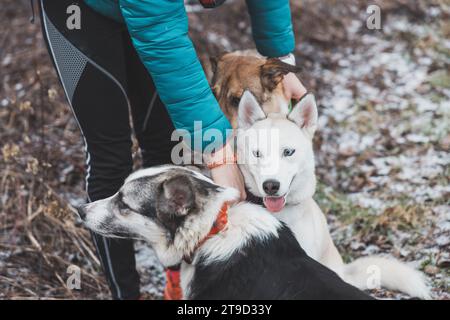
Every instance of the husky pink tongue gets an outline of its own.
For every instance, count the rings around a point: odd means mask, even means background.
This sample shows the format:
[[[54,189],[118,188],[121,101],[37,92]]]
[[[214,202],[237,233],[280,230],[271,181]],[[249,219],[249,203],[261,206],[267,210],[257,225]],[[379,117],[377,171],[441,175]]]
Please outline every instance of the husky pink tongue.
[[[264,197],[263,201],[266,208],[271,212],[278,212],[282,210],[284,208],[285,204],[285,198],[283,197]]]

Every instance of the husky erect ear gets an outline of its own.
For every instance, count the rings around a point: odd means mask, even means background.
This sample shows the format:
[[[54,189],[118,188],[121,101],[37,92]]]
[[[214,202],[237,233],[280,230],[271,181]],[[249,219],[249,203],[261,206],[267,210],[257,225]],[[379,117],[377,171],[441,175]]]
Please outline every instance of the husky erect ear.
[[[318,113],[315,99],[313,94],[307,94],[293,107],[292,111],[288,114],[288,119],[294,122],[301,128],[305,130],[311,138],[312,138],[317,127]]]
[[[299,72],[299,68],[290,64],[283,62],[276,58],[269,58],[265,64],[261,66],[261,72],[260,76],[263,87],[271,91],[275,89],[282,80],[285,75],[291,72],[295,73]]]
[[[263,111],[256,99],[250,91],[246,90],[242,96],[239,104],[238,111],[238,127],[244,129],[245,129],[253,125],[256,121],[261,120],[267,118]]]
[[[180,216],[184,216],[188,214],[191,209],[195,207],[195,193],[191,182],[189,178],[185,175],[180,174],[173,177],[162,183],[162,192],[158,200],[157,206],[160,212],[171,215]]]

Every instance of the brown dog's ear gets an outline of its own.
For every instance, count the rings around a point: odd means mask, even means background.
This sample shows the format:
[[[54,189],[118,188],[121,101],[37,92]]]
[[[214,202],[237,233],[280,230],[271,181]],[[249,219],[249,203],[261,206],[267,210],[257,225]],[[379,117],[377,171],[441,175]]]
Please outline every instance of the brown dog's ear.
[[[222,52],[217,55],[209,57],[209,62],[211,75],[211,85],[214,86],[217,78],[217,70],[219,61],[221,60],[224,55],[228,54],[228,52]]]
[[[283,76],[291,72],[296,73],[300,71],[300,68],[281,61],[276,58],[269,58],[264,65],[261,66],[260,76],[263,87],[270,91],[274,90],[277,86],[282,80]]]
[[[214,77],[215,73],[216,75],[218,63],[221,57],[219,56],[210,56],[209,60],[210,62],[211,71]]]

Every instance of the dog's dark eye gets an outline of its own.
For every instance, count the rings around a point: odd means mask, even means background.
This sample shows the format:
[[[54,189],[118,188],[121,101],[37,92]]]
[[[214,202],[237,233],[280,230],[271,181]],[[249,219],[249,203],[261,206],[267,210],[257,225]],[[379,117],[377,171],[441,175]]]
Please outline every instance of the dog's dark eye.
[[[284,157],[288,157],[292,156],[295,152],[297,150],[293,149],[291,149],[287,148],[283,150],[283,155]]]
[[[239,106],[240,98],[241,97],[233,96],[230,99],[230,104],[236,107],[238,107]]]
[[[121,201],[118,203],[118,207],[121,212],[121,213],[125,214],[130,212],[128,211],[133,211],[127,204],[122,201]]]
[[[258,158],[262,157],[262,153],[258,150],[255,150],[252,152],[255,157]]]

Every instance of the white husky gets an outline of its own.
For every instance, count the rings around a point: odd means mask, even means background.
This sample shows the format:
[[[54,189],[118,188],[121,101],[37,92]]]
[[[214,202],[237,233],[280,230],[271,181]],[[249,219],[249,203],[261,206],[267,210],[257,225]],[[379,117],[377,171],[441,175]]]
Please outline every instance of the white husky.
[[[421,273],[396,260],[380,257],[366,257],[358,259],[349,264],[344,263],[331,238],[325,216],[312,198],[316,188],[315,167],[312,140],[317,124],[318,112],[313,94],[306,95],[292,110],[288,115],[278,114],[265,115],[255,98],[250,92],[246,91],[242,97],[239,106],[237,144],[238,161],[248,189],[253,195],[263,198],[265,207],[291,228],[300,244],[309,256],[333,270],[347,282],[361,289],[369,289],[378,284],[391,290],[397,290],[422,299],[430,299],[430,294]]]

